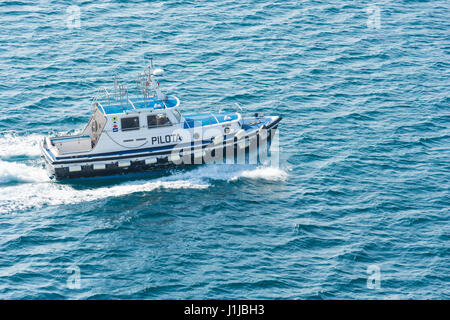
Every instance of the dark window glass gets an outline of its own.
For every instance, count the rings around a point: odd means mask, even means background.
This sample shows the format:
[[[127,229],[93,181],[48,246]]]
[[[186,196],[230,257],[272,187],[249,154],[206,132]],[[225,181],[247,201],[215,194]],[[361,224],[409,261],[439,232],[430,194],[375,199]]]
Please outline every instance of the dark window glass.
[[[157,122],[156,115],[152,115],[147,117],[148,127],[151,128],[157,127]]]
[[[121,118],[121,125],[122,131],[131,130],[138,130],[139,128],[139,117],[131,117],[127,118]]]
[[[158,114],[157,117],[158,126],[166,126],[171,125],[170,121],[165,114]]]
[[[151,115],[147,117],[148,125],[149,128],[152,128],[164,126],[170,126],[171,124],[170,120],[169,120],[165,114],[159,114],[155,115]]]

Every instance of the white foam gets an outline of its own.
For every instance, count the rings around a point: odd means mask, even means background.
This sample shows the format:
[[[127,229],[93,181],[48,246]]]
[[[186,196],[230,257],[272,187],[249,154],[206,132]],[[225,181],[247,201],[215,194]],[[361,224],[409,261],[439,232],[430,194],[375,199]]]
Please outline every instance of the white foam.
[[[271,181],[285,181],[288,177],[288,173],[282,169],[275,167],[258,167],[252,170],[245,170],[240,172],[236,175],[231,178],[230,181],[234,181],[241,178],[254,179],[259,179]]]
[[[28,166],[22,163],[13,162],[9,162],[0,160],[0,184],[17,181],[20,182],[40,182],[49,181],[48,175],[44,169],[36,167]]]
[[[78,190],[70,186],[53,182],[41,183],[33,183],[3,188],[0,194],[0,213],[13,213],[17,211],[33,208],[39,208],[48,205],[57,205],[74,204],[93,201],[111,197],[117,197],[138,192],[149,192],[159,188],[168,189],[180,189],[184,188],[201,189],[209,187],[208,185],[195,184],[188,181],[179,180],[175,181],[164,181],[158,180],[156,181],[127,183],[110,187],[106,187]]]
[[[40,155],[39,142],[45,137],[42,135],[33,134],[22,136],[12,133],[6,133],[1,135],[0,136],[0,157],[4,158],[8,157],[17,156],[27,156],[34,157]]]
[[[12,213],[28,209],[39,208],[49,205],[53,206],[82,203],[113,197],[118,197],[139,192],[150,192],[157,189],[204,189],[210,187],[213,180],[234,181],[242,178],[253,179],[262,179],[275,181],[284,180],[289,176],[284,170],[278,168],[266,167],[249,168],[244,166],[224,165],[205,165],[192,170],[179,172],[167,177],[150,180],[131,181],[108,187],[84,189],[76,189],[69,185],[50,181],[45,170],[39,167],[28,166],[21,163],[8,162],[0,160],[0,181],[6,182],[13,181],[20,181],[29,182],[17,185],[2,187],[0,194],[0,213]]]
[[[190,180],[203,180],[207,179],[212,180],[235,181],[241,178],[254,179],[259,179],[275,181],[285,181],[288,177],[288,173],[284,170],[277,167],[261,166],[257,167],[252,165],[236,165],[214,164],[209,165],[205,165],[198,168],[181,174],[184,178],[188,178]]]

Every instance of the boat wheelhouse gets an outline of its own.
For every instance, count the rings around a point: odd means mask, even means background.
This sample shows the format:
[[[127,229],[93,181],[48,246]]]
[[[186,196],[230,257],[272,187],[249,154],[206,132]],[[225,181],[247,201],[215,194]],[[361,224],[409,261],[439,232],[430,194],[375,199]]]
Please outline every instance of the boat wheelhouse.
[[[277,116],[264,117],[257,114],[245,119],[239,112],[226,112],[183,115],[180,111],[180,100],[175,96],[164,94],[160,89],[157,78],[163,75],[162,69],[154,69],[152,65],[146,73],[139,75],[137,83],[138,96],[130,99],[126,85],[121,85],[116,76],[114,83],[114,93],[110,94],[106,88],[99,91],[92,101],[92,115],[87,125],[79,134],[68,136],[46,137],[40,145],[42,154],[51,175],[58,179],[104,176],[171,168],[181,166],[209,163],[234,163],[242,161],[250,161],[248,155],[254,145],[259,158],[260,150],[266,153],[281,117]]]

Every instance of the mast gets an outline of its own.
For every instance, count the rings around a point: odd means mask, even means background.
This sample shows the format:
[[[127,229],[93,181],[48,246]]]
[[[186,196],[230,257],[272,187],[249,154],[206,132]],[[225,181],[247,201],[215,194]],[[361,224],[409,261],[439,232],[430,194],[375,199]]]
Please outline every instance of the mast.
[[[167,100],[167,96],[163,93],[159,87],[159,83],[156,78],[157,76],[161,76],[165,73],[162,69],[158,68],[153,69],[153,58],[150,58],[150,63],[149,70],[148,81],[152,86],[156,93],[157,99],[161,101],[165,101]]]

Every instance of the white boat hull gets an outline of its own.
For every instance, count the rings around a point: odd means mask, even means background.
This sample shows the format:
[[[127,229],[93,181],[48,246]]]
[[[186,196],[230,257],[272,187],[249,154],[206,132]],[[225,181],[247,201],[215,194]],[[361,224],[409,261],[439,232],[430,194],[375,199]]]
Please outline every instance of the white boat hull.
[[[44,140],[41,144],[42,155],[51,176],[59,180],[77,178],[111,176],[157,170],[166,170],[174,168],[209,163],[244,163],[257,164],[270,153],[270,146],[281,117],[264,117],[267,121],[260,125],[253,125],[244,130],[239,130],[226,135],[220,136],[210,139],[187,143],[169,144],[163,147],[145,148],[137,148],[120,152],[114,152],[92,153],[87,156],[68,155],[63,157],[59,157],[52,153],[51,148],[48,148],[48,141]],[[246,120],[254,120],[259,118],[252,118]]]

